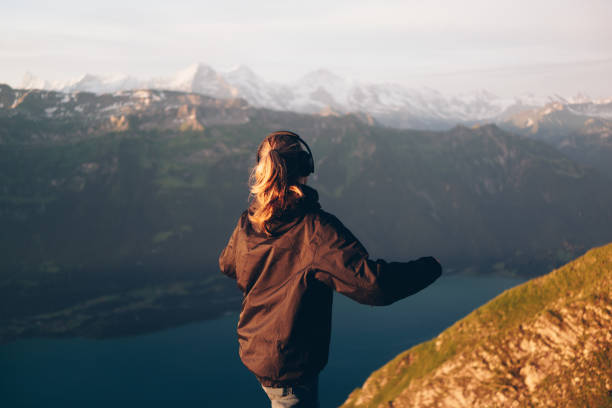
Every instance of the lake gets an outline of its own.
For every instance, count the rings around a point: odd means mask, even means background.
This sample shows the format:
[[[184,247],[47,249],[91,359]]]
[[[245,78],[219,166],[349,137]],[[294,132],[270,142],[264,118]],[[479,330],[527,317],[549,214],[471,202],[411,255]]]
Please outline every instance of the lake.
[[[149,334],[108,340],[68,339],[27,339],[0,346],[0,406],[5,407],[179,407],[269,407],[269,402],[255,378],[240,362],[235,331],[238,315],[234,313],[215,320],[200,322]],[[360,305],[339,294],[334,295],[333,327],[329,362],[320,379],[321,407],[331,407],[340,405],[352,390],[362,384],[369,374],[406,349],[435,336],[456,321],[501,292],[525,281],[520,278],[463,276],[443,276],[431,286],[418,294],[385,307],[375,307]]]

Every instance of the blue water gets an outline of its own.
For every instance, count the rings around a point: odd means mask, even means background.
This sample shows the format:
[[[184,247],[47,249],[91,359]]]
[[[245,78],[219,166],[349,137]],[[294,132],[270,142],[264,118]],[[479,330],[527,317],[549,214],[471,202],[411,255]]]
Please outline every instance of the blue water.
[[[63,340],[29,339],[0,346],[0,407],[194,407],[268,407],[269,403],[255,378],[242,366],[238,357],[235,331],[237,313],[216,320],[206,321],[145,335],[106,340],[67,339]],[[333,331],[329,362],[321,376],[320,390],[322,407],[339,406],[354,388],[360,386],[370,373],[409,347],[433,337],[457,320],[505,289],[521,283],[519,279],[496,277],[471,277],[452,276],[441,278],[426,290],[387,307],[373,307],[360,305],[340,295],[334,297]]]

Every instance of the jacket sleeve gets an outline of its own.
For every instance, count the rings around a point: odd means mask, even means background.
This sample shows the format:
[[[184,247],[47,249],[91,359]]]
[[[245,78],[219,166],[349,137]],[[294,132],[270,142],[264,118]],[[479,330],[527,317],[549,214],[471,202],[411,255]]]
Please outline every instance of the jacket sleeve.
[[[238,234],[240,227],[240,219],[238,223],[232,233],[226,246],[220,254],[218,262],[219,262],[220,271],[227,276],[231,278],[236,279],[236,238]]]
[[[372,305],[387,305],[420,291],[435,281],[442,273],[441,265],[432,257],[424,257],[408,262],[387,262],[380,259],[375,261],[370,259],[366,250],[353,234],[333,215],[323,212],[321,223],[317,229],[313,243],[316,247],[312,267],[316,278],[331,287],[338,292],[347,296],[360,303]]]

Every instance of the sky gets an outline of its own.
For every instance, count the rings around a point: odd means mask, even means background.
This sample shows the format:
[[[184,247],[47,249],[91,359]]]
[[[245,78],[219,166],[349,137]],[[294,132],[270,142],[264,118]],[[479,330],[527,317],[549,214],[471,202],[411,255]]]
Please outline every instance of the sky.
[[[580,92],[596,98],[612,97],[612,0],[556,0],[366,1],[358,0],[260,1],[244,0],[159,2],[151,1],[51,1],[6,0],[0,8],[0,82],[18,87],[26,71],[46,80],[64,80],[87,74],[125,73],[141,78],[167,76],[196,62],[207,64],[220,72],[244,63],[267,81],[291,82],[313,70],[325,68],[345,78],[372,83],[398,83],[412,87],[431,87],[446,93],[460,93],[484,88],[503,97],[523,94],[572,96]]]

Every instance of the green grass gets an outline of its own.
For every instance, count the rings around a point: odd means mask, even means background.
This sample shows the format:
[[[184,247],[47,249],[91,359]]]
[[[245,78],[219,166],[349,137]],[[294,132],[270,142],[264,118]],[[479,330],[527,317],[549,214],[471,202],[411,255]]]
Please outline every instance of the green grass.
[[[552,318],[562,318],[548,307],[561,298],[568,302],[572,300],[587,299],[601,295],[610,296],[612,272],[612,244],[590,250],[581,257],[550,273],[506,291],[457,322],[443,332],[438,337],[409,349],[372,374],[370,379],[377,382],[389,377],[393,378],[380,388],[371,406],[392,400],[404,390],[412,381],[420,379],[431,373],[445,362],[461,352],[465,352],[484,342],[495,344],[497,339],[503,338],[506,333],[544,313],[552,314]],[[346,407],[355,406],[347,403]]]
[[[153,243],[158,244],[167,240],[173,236],[174,236],[174,231],[164,231],[158,233],[153,236],[152,241]]]

